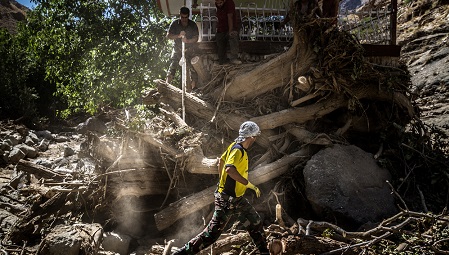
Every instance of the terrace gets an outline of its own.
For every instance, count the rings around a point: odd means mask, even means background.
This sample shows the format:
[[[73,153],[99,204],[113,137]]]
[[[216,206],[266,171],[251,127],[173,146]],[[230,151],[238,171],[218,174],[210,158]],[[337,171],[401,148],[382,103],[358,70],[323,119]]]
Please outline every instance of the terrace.
[[[239,16],[241,23],[239,34],[242,51],[255,54],[268,54],[289,45],[293,37],[293,28],[290,22],[282,26],[281,23],[287,14],[288,8],[288,1],[276,0],[265,0],[263,5],[259,6],[258,4],[253,2],[236,4],[237,15]],[[365,7],[361,10],[340,10],[337,20],[339,29],[348,31],[356,37],[365,49],[367,56],[384,56],[399,57],[400,47],[396,45],[397,0],[392,0],[384,6],[378,6],[374,8]],[[205,50],[216,47],[213,45],[209,45],[215,38],[215,31],[217,19],[215,15],[216,9],[214,3],[201,3],[197,8],[196,21],[200,29],[200,47]]]

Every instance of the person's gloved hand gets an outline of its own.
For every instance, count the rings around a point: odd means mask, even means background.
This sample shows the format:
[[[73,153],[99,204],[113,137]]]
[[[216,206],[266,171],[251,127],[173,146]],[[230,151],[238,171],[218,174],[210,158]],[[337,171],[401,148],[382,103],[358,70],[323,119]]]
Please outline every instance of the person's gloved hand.
[[[260,197],[260,192],[259,188],[254,185],[250,182],[248,180],[248,185],[247,183],[246,187],[251,189],[255,191],[257,197]]]

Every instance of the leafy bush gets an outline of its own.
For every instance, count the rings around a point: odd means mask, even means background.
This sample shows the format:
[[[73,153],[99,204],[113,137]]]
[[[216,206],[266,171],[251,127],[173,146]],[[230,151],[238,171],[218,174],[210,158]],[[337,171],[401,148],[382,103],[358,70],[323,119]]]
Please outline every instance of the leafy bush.
[[[82,111],[93,114],[105,106],[124,107],[137,103],[143,88],[148,87],[150,79],[161,77],[165,72],[166,64],[168,60],[169,52],[165,38],[165,28],[168,22],[158,10],[154,1],[144,2],[98,1],[86,1],[72,0],[58,1],[54,0],[46,1],[42,0],[30,14],[28,24],[30,51],[38,57],[40,63],[45,63],[46,79],[58,86],[56,95],[67,101],[68,107],[58,112],[63,116],[67,116],[72,113]]]
[[[28,76],[32,64],[27,56],[26,47],[20,42],[20,38],[12,35],[5,29],[0,29],[0,95],[2,95],[2,99],[0,101],[0,117],[4,118],[8,117],[12,118],[27,117],[31,117],[35,115],[35,101],[38,96],[34,88],[27,86]]]

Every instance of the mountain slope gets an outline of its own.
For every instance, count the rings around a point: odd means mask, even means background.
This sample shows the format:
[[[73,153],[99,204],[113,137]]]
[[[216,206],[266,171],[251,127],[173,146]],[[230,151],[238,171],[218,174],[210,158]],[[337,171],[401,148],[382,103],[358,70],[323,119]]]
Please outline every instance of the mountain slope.
[[[16,33],[17,31],[17,23],[21,21],[25,21],[26,13],[29,9],[28,8],[13,0],[1,0],[0,3],[0,26],[1,28],[5,28],[11,33]]]

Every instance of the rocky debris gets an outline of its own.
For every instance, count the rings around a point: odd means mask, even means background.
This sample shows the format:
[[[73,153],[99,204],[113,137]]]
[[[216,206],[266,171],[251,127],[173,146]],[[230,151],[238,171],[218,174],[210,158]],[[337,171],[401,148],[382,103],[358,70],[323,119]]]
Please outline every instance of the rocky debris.
[[[37,254],[60,255],[64,254],[68,255],[89,254],[98,254],[98,251],[102,242],[103,234],[103,230],[101,224],[78,224],[76,223],[72,225],[57,225],[51,229],[50,233],[48,233],[40,244],[38,250]]]
[[[19,218],[16,215],[5,209],[0,209],[0,226],[2,230],[11,228]],[[1,235],[0,237],[2,237]]]
[[[164,248],[162,237],[176,237],[180,241],[179,232],[187,229],[181,223],[189,223],[188,231],[197,232],[210,217],[210,198],[216,178],[205,173],[213,167],[208,160],[216,157],[224,140],[231,140],[242,119],[252,118],[253,113],[283,115],[279,98],[258,98],[251,101],[251,111],[241,106],[237,108],[225,103],[214,106],[190,94],[186,98],[188,118],[185,122],[179,118],[179,112],[170,108],[179,108],[181,93],[167,84],[159,82],[161,98],[152,98],[152,102],[164,109],[163,114],[145,120],[145,132],[130,129],[130,117],[115,116],[113,125],[115,137],[98,136],[95,132],[104,133],[105,124],[94,125],[95,120],[80,124],[76,130],[83,133],[83,143],[79,150],[64,143],[74,140],[81,141],[75,134],[55,135],[50,132],[36,133],[37,142],[33,142],[33,136],[23,139],[26,129],[17,127],[17,134],[9,135],[5,154],[22,142],[32,147],[46,142],[47,149],[40,151],[38,157],[51,156],[50,160],[42,159],[30,160],[19,159],[12,174],[14,178],[1,188],[2,204],[6,210],[20,216],[16,220],[5,213],[5,226],[9,227],[2,238],[5,251],[36,253],[36,247],[45,239],[40,248],[44,250],[56,244],[59,234],[55,226],[65,222],[63,230],[73,234],[67,240],[74,244],[70,252],[83,251],[84,247],[90,251],[107,254],[102,247],[92,246],[92,241],[78,246],[79,238],[73,228],[75,222],[92,222],[94,218],[104,223],[102,227],[124,234],[122,245],[105,245],[111,249],[128,246],[127,237],[139,240],[140,248],[130,247],[141,254],[163,254],[172,243]],[[330,118],[322,117],[329,112],[317,114],[318,109],[339,108],[340,104],[330,106],[322,102],[337,99],[326,93],[319,93],[320,98],[309,98],[305,103],[321,107],[304,107],[297,111],[288,111],[296,123],[298,118],[308,114],[302,126],[287,123],[277,126],[276,115],[261,116],[265,129],[252,153],[254,165],[261,167],[251,174],[259,178],[264,196],[257,206],[268,222],[272,222],[273,208],[282,212],[276,215],[276,224],[267,224],[266,232],[272,246],[289,254],[326,252],[330,254],[343,252],[360,254],[361,250],[375,249],[374,245],[382,247],[384,238],[393,237],[388,243],[408,235],[407,244],[424,238],[425,242],[413,243],[410,247],[421,251],[425,249],[440,252],[447,249],[447,241],[442,236],[448,221],[447,215],[420,214],[406,209],[364,232],[349,232],[331,223],[312,220],[315,216],[305,218],[297,215],[295,210],[283,211],[278,199],[288,188],[293,189],[301,186],[297,179],[304,165],[313,161],[312,154],[334,143],[346,143],[337,138],[350,130],[354,116],[333,114]],[[230,236],[225,236],[213,246],[214,250],[219,250],[234,254],[251,252],[251,245],[247,234],[238,234],[239,226],[229,229]],[[181,208],[198,207],[198,213],[165,218],[167,230],[159,232],[153,215],[167,215],[164,210],[186,201],[191,203]],[[388,174],[373,166],[372,153],[350,153],[360,157],[350,159],[363,165],[363,170],[382,171],[380,180],[388,179]],[[374,112],[363,112],[360,122],[383,123],[380,104],[370,104],[369,110],[375,108]],[[334,206],[332,193],[319,205],[326,209],[334,207],[330,215],[341,213],[340,208]],[[334,172],[339,169],[324,159],[315,162],[323,172]],[[309,190],[327,189],[323,185],[334,187],[338,179],[334,178],[331,182],[313,187],[314,183],[308,181]],[[379,220],[365,210],[354,210],[353,215],[367,219]],[[332,76],[336,80],[320,78],[331,83],[327,85],[329,90],[335,85],[342,84],[343,76]],[[300,190],[295,197],[288,197],[295,204],[307,203]],[[358,189],[354,188],[349,200],[359,201]],[[355,102],[341,99],[341,105],[354,107]],[[273,174],[277,169],[283,176],[263,177],[265,173]],[[191,196],[179,199],[190,194],[202,198],[206,201],[190,200]],[[371,76],[366,74],[366,81],[379,77],[380,71]],[[357,128],[358,133],[369,131],[369,125]],[[380,188],[374,197],[387,191],[384,186]],[[363,181],[362,171],[352,174]],[[353,139],[360,146],[371,144]],[[292,153],[292,144],[302,149]],[[192,165],[192,162],[205,162],[207,165]],[[374,125],[377,131],[385,128],[381,125]],[[221,125],[211,124],[211,119],[217,120]],[[368,179],[376,186],[380,181]],[[202,174],[195,174],[195,169],[201,169]],[[324,130],[327,126],[336,132]],[[193,150],[196,157],[188,155]],[[322,76],[317,70],[313,75]],[[349,183],[356,187],[359,183]]]
[[[47,130],[30,130],[23,126],[10,123],[2,123],[0,130],[0,163],[6,164],[17,164],[22,159],[35,159],[41,155],[47,155],[49,154],[53,156],[60,155],[63,157],[69,157],[74,155],[78,148],[70,147],[74,145],[69,143],[69,138],[63,135],[56,135]],[[77,133],[72,133],[70,140],[78,140],[80,137]],[[52,150],[48,151],[50,146]]]
[[[125,255],[129,254],[129,250],[130,242],[132,241],[132,237],[123,234],[112,232],[108,232],[103,234],[103,240],[102,245],[104,250],[109,251],[111,251],[117,253],[121,255]]]

